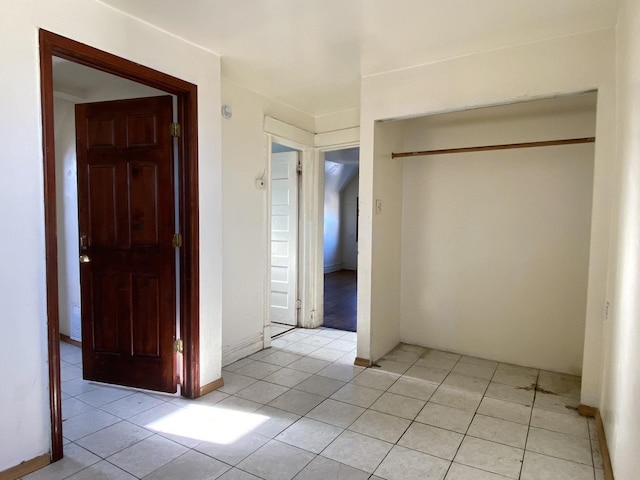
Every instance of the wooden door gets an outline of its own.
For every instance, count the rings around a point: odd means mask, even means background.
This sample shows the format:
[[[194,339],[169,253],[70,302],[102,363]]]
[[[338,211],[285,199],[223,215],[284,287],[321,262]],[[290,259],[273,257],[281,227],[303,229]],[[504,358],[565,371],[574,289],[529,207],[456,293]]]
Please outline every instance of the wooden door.
[[[177,386],[174,347],[176,320],[175,255],[173,246],[174,210],[173,148],[169,129],[172,118],[172,97],[165,96],[77,105],[76,109],[80,250],[80,266],[83,360],[84,379],[174,393]]]
[[[297,310],[296,306],[297,294],[298,227],[298,177],[297,172],[298,152],[272,153],[271,177],[272,207],[271,224],[271,283],[270,306],[270,321],[297,326]]]

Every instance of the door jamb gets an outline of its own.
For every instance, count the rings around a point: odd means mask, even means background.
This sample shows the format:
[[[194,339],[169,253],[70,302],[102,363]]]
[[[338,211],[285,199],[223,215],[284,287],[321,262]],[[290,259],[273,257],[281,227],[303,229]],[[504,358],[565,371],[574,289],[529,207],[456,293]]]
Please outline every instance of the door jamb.
[[[53,33],[40,29],[39,34],[44,195],[45,258],[46,268],[46,300],[49,372],[49,395],[51,415],[51,460],[56,461],[63,457],[60,367],[57,241],[56,227],[57,223],[56,200],[53,89],[53,55],[158,89],[177,96],[178,102],[178,120],[182,127],[182,135],[179,139],[179,180],[180,226],[184,241],[180,253],[181,260],[180,281],[180,305],[181,333],[184,343],[182,393],[185,397],[194,398],[200,395],[199,350],[199,252],[198,173],[197,86],[174,77]]]
[[[306,231],[304,226],[308,224],[309,214],[309,205],[312,199],[312,194],[307,187],[305,178],[313,175],[314,151],[313,146],[303,144],[283,137],[266,133],[266,148],[267,168],[263,178],[266,186],[266,242],[267,248],[266,253],[265,290],[263,342],[264,348],[269,348],[271,344],[269,305],[270,301],[271,251],[270,233],[271,225],[271,152],[273,143],[277,143],[294,149],[300,152],[299,160],[302,165],[303,171],[302,180],[299,184],[298,193],[298,238],[297,287],[298,297],[301,301],[301,306],[297,318],[297,327],[305,323],[305,316],[313,317],[315,313],[311,300],[309,282],[313,278],[309,269],[312,264],[309,260],[313,257],[313,246],[310,241],[314,238]]]

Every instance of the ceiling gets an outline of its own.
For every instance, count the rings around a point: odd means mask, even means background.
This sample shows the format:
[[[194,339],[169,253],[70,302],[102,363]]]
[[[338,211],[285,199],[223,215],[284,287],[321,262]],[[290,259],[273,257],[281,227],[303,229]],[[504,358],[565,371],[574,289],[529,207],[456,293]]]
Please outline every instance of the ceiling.
[[[613,26],[616,22],[617,0],[185,0],[178,4],[173,0],[101,0],[105,3],[221,55],[223,76],[250,89],[316,116],[360,107],[360,77],[468,54]]]

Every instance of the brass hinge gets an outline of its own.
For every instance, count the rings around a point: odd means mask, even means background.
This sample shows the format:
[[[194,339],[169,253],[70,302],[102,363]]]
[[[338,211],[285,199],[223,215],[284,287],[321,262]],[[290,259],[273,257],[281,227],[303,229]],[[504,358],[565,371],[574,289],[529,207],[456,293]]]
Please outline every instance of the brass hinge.
[[[176,339],[174,342],[174,351],[178,353],[183,353],[183,347],[184,347],[182,339]]]
[[[173,237],[172,244],[174,248],[178,248],[182,247],[183,242],[182,239],[182,235],[179,233],[175,233]]]
[[[181,125],[178,123],[171,123],[170,126],[170,133],[172,137],[180,137],[181,135]]]
[[[299,160],[297,164],[296,170],[298,174],[302,174],[303,169],[302,164]]]

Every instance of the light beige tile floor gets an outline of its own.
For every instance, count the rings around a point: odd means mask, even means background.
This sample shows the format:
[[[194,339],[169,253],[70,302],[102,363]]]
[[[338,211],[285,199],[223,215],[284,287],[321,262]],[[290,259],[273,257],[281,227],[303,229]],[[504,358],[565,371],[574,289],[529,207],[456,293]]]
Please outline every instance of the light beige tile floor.
[[[127,479],[316,480],[413,479],[440,480],[592,480],[602,477],[602,461],[593,421],[580,417],[573,408],[579,403],[580,378],[408,345],[400,345],[370,369],[353,366],[357,334],[322,328],[313,330],[297,329],[275,338],[272,347],[223,368],[224,387],[196,400],[86,382],[81,377],[81,354],[77,347],[61,343],[65,459],[30,475],[24,480],[95,479]],[[536,392],[536,384],[547,393]]]

